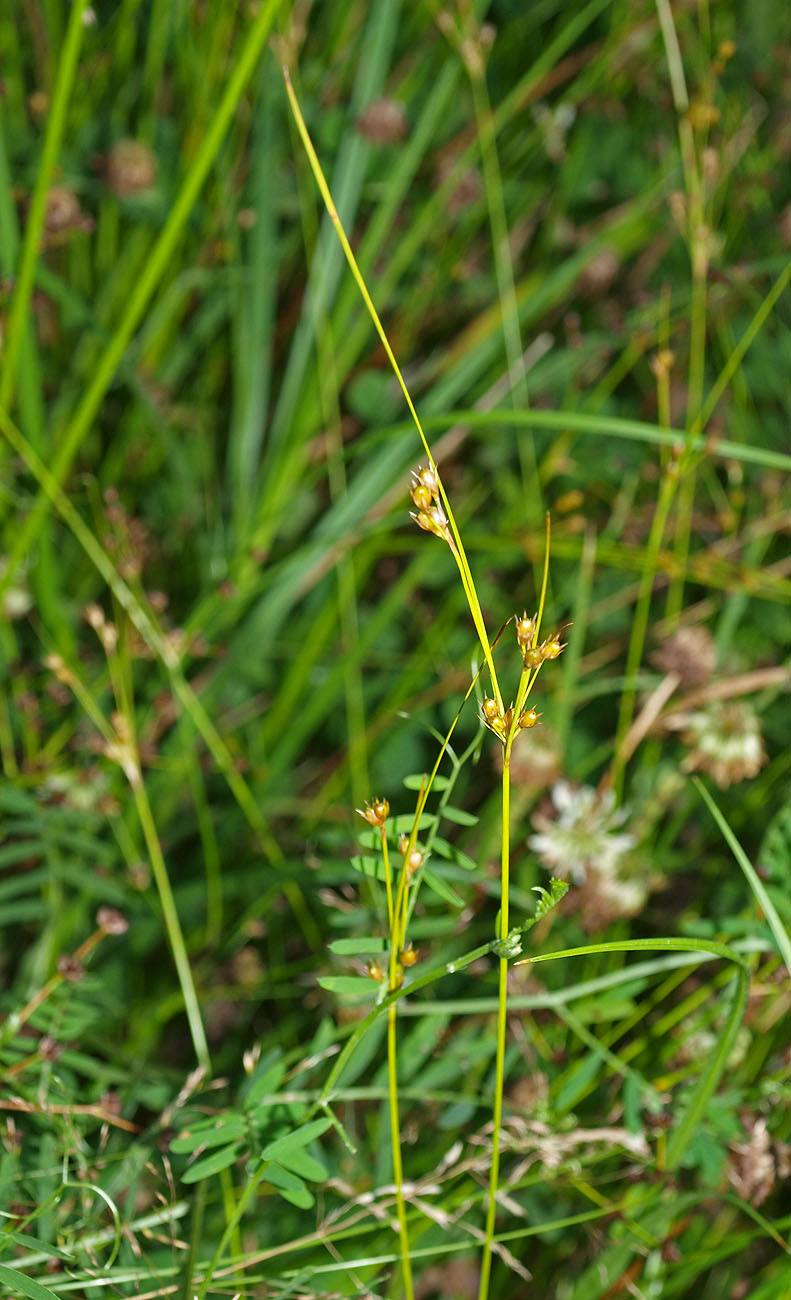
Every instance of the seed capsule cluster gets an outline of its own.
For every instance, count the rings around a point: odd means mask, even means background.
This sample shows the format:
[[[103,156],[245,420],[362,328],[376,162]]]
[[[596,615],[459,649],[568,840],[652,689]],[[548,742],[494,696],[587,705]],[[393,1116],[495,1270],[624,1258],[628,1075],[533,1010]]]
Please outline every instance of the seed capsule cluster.
[[[355,810],[373,827],[383,829],[390,812],[390,806],[388,800],[384,798],[375,798],[366,802],[364,808]]]
[[[410,517],[423,529],[434,534],[449,543],[452,541],[448,525],[448,520],[440,501],[439,482],[435,469],[431,465],[422,467],[412,475],[413,481],[410,493],[412,501],[416,508]]]
[[[565,647],[557,632],[538,645],[539,618],[538,613],[529,618],[525,610],[521,616],[516,615],[514,619],[517,644],[522,655],[523,673],[536,673],[545,661],[557,659]],[[497,735],[505,745],[512,731],[514,719],[514,705],[503,710],[495,698],[487,697],[482,702],[480,716],[485,725]],[[521,701],[516,726],[519,730],[530,729],[537,725],[541,715],[532,706],[526,707],[526,701],[529,690],[529,685],[524,694],[519,696]]]

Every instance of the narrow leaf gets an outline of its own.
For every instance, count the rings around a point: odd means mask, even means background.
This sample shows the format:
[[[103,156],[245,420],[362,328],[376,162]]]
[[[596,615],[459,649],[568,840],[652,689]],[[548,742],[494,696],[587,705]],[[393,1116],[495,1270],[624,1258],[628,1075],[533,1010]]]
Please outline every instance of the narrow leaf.
[[[245,1129],[241,1116],[232,1115],[227,1118],[196,1124],[181,1134],[171,1142],[170,1149],[173,1154],[188,1154],[202,1147],[212,1148],[227,1145],[244,1137]]]
[[[359,995],[367,997],[373,997],[377,991],[378,986],[376,981],[366,977],[348,976],[328,976],[319,978],[318,982],[320,986],[330,992],[341,995]]]
[[[298,1150],[306,1146],[316,1138],[325,1132],[330,1125],[330,1118],[320,1118],[312,1121],[276,1139],[265,1147],[262,1153],[264,1160],[280,1160],[290,1152]]]
[[[17,1270],[4,1264],[0,1264],[0,1282],[10,1287],[15,1295],[21,1294],[32,1300],[58,1300],[56,1293]]]
[[[380,953],[385,951],[386,945],[385,939],[381,937],[361,937],[357,938],[341,938],[333,941],[328,945],[331,952],[336,954],[349,956]]]
[[[761,880],[717,805],[700,779],[693,777],[693,782],[707,805],[725,840],[744,874],[757,902],[764,914],[771,930],[777,947],[791,975],[791,940]]]
[[[314,1197],[301,1179],[277,1164],[271,1164],[266,1171],[266,1179],[270,1184],[278,1189],[287,1200],[299,1208],[308,1209],[314,1204]]]
[[[192,1184],[217,1173],[233,1164],[238,1157],[242,1149],[242,1143],[235,1143],[230,1146],[221,1148],[210,1155],[198,1161],[187,1170],[182,1176],[182,1182],[186,1184]]]

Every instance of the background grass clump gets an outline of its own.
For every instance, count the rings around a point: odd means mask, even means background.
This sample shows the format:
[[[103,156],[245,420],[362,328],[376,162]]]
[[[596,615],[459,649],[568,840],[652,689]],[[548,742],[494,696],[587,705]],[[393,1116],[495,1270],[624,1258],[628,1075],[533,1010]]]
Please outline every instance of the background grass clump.
[[[791,176],[788,171],[791,16],[775,3],[426,3],[96,4],[13,0],[0,11],[0,764],[0,1287],[5,1295],[327,1296],[510,1297],[788,1297],[791,1137],[788,1028],[791,907],[791,601],[788,377],[791,372]],[[511,916],[530,964],[509,963],[499,1196],[490,1279],[480,1277],[495,1091],[503,747],[466,702],[420,821],[421,891],[412,895],[395,1068],[387,1051],[388,923],[380,821],[354,814],[382,798],[391,862],[483,655],[450,549],[409,523],[409,471],[426,462],[392,370],[323,208],[285,95],[286,64],[351,245],[443,475],[489,632],[539,605],[549,510],[553,532],[543,629],[568,643],[535,685],[539,724],[516,739],[510,768]],[[520,677],[513,627],[492,652],[509,691]],[[402,1173],[393,1175],[392,1102],[397,1081]]]

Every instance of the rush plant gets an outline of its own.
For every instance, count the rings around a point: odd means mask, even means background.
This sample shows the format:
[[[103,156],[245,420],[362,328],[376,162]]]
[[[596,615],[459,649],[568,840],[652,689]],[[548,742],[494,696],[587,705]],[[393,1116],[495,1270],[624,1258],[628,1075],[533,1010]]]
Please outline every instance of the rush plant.
[[[506,705],[493,654],[504,628],[492,639],[487,630],[476,585],[456,520],[430,447],[402,373],[346,235],[296,97],[287,68],[283,68],[286,87],[295,121],[321,195],[365,304],[398,381],[429,462],[414,473],[410,494],[414,509],[411,515],[417,526],[446,543],[454,559],[483,656],[491,690],[480,705],[480,720],[502,745],[502,792],[500,842],[500,903],[495,950],[498,957],[498,999],[492,1149],[478,1300],[486,1300],[489,1290],[499,1177],[507,1019],[508,962],[521,952],[520,931],[510,929],[509,883],[510,879],[510,771],[513,746],[520,732],[537,726],[540,716],[530,699],[543,664],[558,659],[565,647],[557,631],[541,640],[549,569],[550,521],[547,515],[543,576],[536,614],[510,615],[505,626],[513,622],[522,666],[514,698]],[[410,887],[423,865],[423,854],[416,841],[420,820],[440,759],[420,792],[412,832],[400,842],[402,862],[394,892],[386,830],[389,807],[387,799],[373,799],[361,814],[380,833],[389,930],[388,992],[395,995],[403,983],[404,968],[415,960],[406,935]],[[414,1296],[404,1195],[397,1090],[396,1000],[389,1004],[387,1037],[389,1109],[404,1289],[407,1300]],[[385,974],[375,965],[370,972],[382,982]]]

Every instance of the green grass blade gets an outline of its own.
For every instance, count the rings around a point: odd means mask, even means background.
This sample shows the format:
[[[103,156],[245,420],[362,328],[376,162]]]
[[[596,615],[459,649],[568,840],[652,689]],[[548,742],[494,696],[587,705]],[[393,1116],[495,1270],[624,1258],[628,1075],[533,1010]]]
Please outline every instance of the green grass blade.
[[[15,291],[2,354],[2,368],[0,372],[0,407],[10,410],[20,354],[27,329],[28,314],[46,214],[47,195],[50,187],[65,126],[67,109],[75,79],[80,48],[85,27],[83,18],[87,0],[74,0],[61,56],[28,218],[26,226]]]
[[[197,197],[220,147],[240,99],[262,52],[281,0],[265,0],[254,19],[210,125],[173,205],[171,211],[129,299],[118,324],[72,417],[58,439],[58,449],[51,466],[54,482],[62,483],[97,414],[126,348],[168,266]],[[0,583],[0,592],[6,588],[37,538],[49,508],[48,494],[42,491],[19,533],[9,556],[6,574]]]
[[[775,907],[764,885],[704,783],[694,775],[692,781],[711,813],[723,837],[731,850],[747,881],[758,905],[764,913],[780,954],[791,976],[791,940]]]

